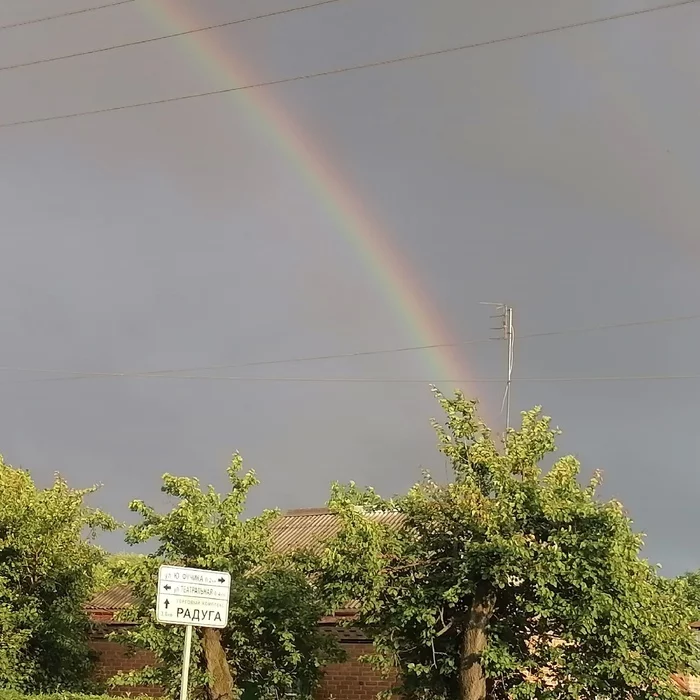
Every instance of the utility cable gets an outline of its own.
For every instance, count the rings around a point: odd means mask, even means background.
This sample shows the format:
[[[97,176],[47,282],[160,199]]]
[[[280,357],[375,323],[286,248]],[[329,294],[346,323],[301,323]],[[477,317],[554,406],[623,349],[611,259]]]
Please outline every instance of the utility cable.
[[[445,348],[454,348],[477,344],[503,342],[501,338],[483,338],[451,343],[411,346],[390,349],[372,350],[335,354],[308,356],[272,360],[252,361],[241,363],[146,371],[100,372],[90,372],[40,368],[24,368],[8,366],[0,366],[0,371],[45,374],[61,374],[69,376],[52,378],[50,381],[87,378],[114,377],[151,377],[176,375],[183,373],[201,372],[251,367],[342,359]],[[700,313],[636,321],[606,324],[519,335],[518,340],[571,335],[616,329],[647,326],[695,320],[700,319]]]
[[[8,128],[54,121],[64,120],[150,106],[161,105],[219,95],[230,94],[241,91],[291,83],[385,66],[499,44],[607,22],[661,11],[698,3],[700,0],[679,0],[676,2],[652,7],[558,26],[474,43],[418,53],[409,54],[393,58],[282,78],[226,88],[115,106],[1,123],[0,128]]]
[[[501,342],[501,338],[493,338],[489,337],[453,343],[443,343],[403,347],[390,349],[371,350],[329,355],[309,356],[275,360],[253,361],[244,363],[152,371],[146,374],[159,374],[183,372],[209,371],[247,367],[353,358],[358,357],[391,354],[447,348],[457,348],[477,344]],[[694,320],[700,319],[700,313],[687,315],[674,316],[638,321],[598,325],[519,335],[519,339],[524,339],[588,333],[597,331],[640,326],[655,325]]]
[[[286,377],[186,375],[110,374],[104,373],[97,376],[121,378],[137,378],[239,382],[296,383],[330,383],[353,384],[439,384],[443,383],[466,384],[503,383],[503,377],[493,378],[378,378],[356,377]],[[512,378],[513,383],[559,383],[645,381],[672,380],[700,380],[700,374],[661,374],[659,375],[619,375],[532,377]],[[30,380],[9,380],[0,383],[4,384],[58,381],[59,378],[45,379]]]
[[[270,12],[236,20],[228,21],[203,27],[149,38],[100,48],[67,54],[15,64],[0,66],[0,71],[6,71],[56,62],[132,47],[143,45],[174,38],[182,37],[221,28],[233,26],[266,18],[289,14],[300,11],[340,2],[343,0],[321,0],[316,2],[300,6]]]
[[[35,19],[22,21],[10,24],[0,25],[0,31],[13,29],[21,27],[45,22],[63,18],[92,12],[134,2],[136,0],[118,0],[118,1],[105,4],[98,6],[65,12],[58,14]]]

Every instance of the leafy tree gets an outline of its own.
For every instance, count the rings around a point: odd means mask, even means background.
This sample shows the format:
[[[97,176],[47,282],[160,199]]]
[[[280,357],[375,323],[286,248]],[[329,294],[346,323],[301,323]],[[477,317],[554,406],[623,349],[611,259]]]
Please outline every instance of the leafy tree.
[[[691,612],[691,619],[693,623],[694,655],[691,668],[694,675],[700,675],[700,629],[698,626],[700,623],[700,571],[689,572],[679,577],[678,582],[685,596]]]
[[[137,565],[146,555],[134,553],[120,553],[114,554],[108,553],[96,567],[93,576],[93,592],[98,593],[109,589],[119,585],[129,585],[129,580],[128,572],[131,565]]]
[[[586,485],[579,484],[579,463],[572,457],[563,457],[546,472],[539,466],[544,457],[555,450],[556,432],[538,409],[523,414],[521,429],[508,432],[505,450],[478,417],[475,404],[458,393],[452,400],[436,392],[447,419],[444,425],[434,423],[442,453],[450,460],[454,474],[452,483],[440,486],[427,475],[404,496],[389,501],[351,486],[334,488],[330,504],[342,522],[341,530],[323,557],[320,582],[337,603],[355,598],[363,602],[357,623],[374,638],[376,651],[369,659],[384,670],[399,669],[399,692],[408,699],[555,698],[577,700],[679,697],[669,675],[686,667],[691,657],[688,607],[677,582],[664,579],[639,556],[642,541],[618,501],[602,502],[597,495],[599,475]]]
[[[685,584],[686,595],[694,616],[694,622],[700,622],[700,571],[695,571],[693,572],[689,572],[679,577],[679,581],[683,584]]]
[[[261,698],[275,698],[291,693],[309,697],[318,682],[322,663],[340,658],[338,648],[331,638],[318,631],[318,622],[326,608],[300,567],[293,560],[275,556],[272,547],[270,524],[278,515],[273,510],[248,519],[241,518],[249,490],[258,483],[252,472],[241,474],[242,460],[236,454],[227,471],[231,489],[223,498],[212,487],[202,490],[197,479],[164,475],[162,492],[180,500],[169,513],[159,514],[141,501],[132,501],[131,510],[139,514],[143,521],[127,530],[127,543],[143,543],[155,538],[160,543],[155,554],[130,563],[126,567],[138,603],[126,615],[142,624],[126,634],[126,641],[133,646],[148,649],[155,653],[159,665],[115,677],[115,685],[159,684],[173,697],[179,689],[184,630],[180,627],[156,624],[154,616],[157,568],[162,563],[227,571],[232,575],[229,621],[226,629],[196,628],[193,636],[191,677],[194,697],[202,697],[206,689],[211,700],[226,700],[245,694]]]
[[[11,467],[0,458],[0,688],[30,692],[80,689],[85,686],[91,667],[91,661],[87,643],[89,624],[82,607],[90,595],[94,569],[104,555],[94,543],[96,532],[101,529],[112,529],[116,523],[108,516],[85,505],[85,498],[96,489],[72,490],[58,475],[49,489],[37,489],[28,472]]]

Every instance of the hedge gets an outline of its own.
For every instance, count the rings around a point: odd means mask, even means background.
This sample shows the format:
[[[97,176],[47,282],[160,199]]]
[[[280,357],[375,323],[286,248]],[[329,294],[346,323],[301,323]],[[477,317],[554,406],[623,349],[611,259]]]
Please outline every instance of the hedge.
[[[94,695],[66,692],[60,692],[48,694],[36,694],[26,695],[18,691],[0,689],[0,700],[109,700],[116,700],[105,695]]]
[[[101,695],[94,695],[66,692],[61,692],[49,694],[38,694],[26,695],[17,691],[0,689],[0,700],[116,700],[113,696]],[[130,696],[130,700],[138,700],[139,696]],[[153,698],[148,698],[148,700],[153,700]]]

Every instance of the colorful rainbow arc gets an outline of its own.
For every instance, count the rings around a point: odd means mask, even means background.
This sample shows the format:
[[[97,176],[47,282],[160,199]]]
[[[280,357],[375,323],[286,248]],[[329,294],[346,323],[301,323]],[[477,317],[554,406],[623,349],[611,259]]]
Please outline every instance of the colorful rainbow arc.
[[[370,214],[365,205],[309,135],[305,133],[273,97],[271,89],[260,89],[227,97],[251,114],[268,139],[272,139],[306,181],[309,191],[322,202],[331,218],[336,222],[336,229],[354,250],[373,277],[389,305],[410,332],[417,344],[424,345],[450,344],[455,342],[441,314],[418,283],[418,278],[388,235]],[[256,82],[250,70],[229,46],[224,47],[210,31],[177,39],[186,51],[199,62],[205,72],[226,78],[227,84],[246,84]],[[142,6],[142,11],[169,33],[184,31],[200,25],[195,16],[179,2],[171,0],[154,0]],[[470,376],[455,348],[437,348],[427,352],[433,373],[447,378]]]

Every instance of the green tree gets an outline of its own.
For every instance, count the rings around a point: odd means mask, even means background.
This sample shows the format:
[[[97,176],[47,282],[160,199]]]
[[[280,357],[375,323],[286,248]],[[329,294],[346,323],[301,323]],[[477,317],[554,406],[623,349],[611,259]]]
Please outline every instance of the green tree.
[[[109,516],[85,505],[85,498],[96,489],[73,490],[57,475],[50,489],[37,489],[28,472],[11,467],[0,458],[0,688],[35,692],[80,689],[85,686],[91,669],[88,641],[89,623],[82,606],[91,594],[93,574],[103,555],[93,541],[99,529],[113,529],[115,523]]]
[[[93,576],[93,585],[92,589],[94,593],[98,593],[120,585],[124,586],[128,586],[129,582],[129,577],[128,572],[131,566],[138,564],[145,556],[145,554],[129,553],[107,553],[95,569]]]
[[[330,505],[343,523],[336,539],[330,543],[321,563],[321,583],[338,604],[353,598],[363,602],[357,623],[374,638],[376,651],[369,659],[385,670],[398,669],[402,696],[417,699],[551,698],[577,700],[679,697],[669,674],[686,668],[692,655],[688,607],[678,583],[664,579],[639,556],[642,541],[618,501],[603,502],[597,495],[598,475],[588,485],[579,484],[579,462],[566,456],[544,471],[539,465],[555,448],[556,432],[538,409],[523,414],[522,428],[508,432],[506,450],[477,416],[475,403],[458,394],[452,400],[436,392],[447,419],[445,425],[435,424],[441,450],[454,468],[453,482],[442,486],[427,475],[404,496],[389,501],[351,486],[334,488]]]
[[[694,644],[694,657],[691,665],[691,669],[695,675],[700,675],[700,575],[700,571],[696,571],[686,573],[678,578],[678,582],[685,596],[691,612],[691,616]]]
[[[685,585],[686,595],[694,616],[694,622],[700,622],[700,571],[696,571],[692,572],[689,572],[679,577],[679,581]]]
[[[128,530],[127,543],[134,544],[156,540],[160,543],[154,555],[129,563],[126,567],[137,603],[126,615],[141,624],[126,634],[127,644],[153,651],[159,664],[142,670],[117,676],[114,680],[115,685],[155,684],[162,687],[173,697],[179,689],[184,628],[157,624],[154,617],[157,569],[163,563],[227,571],[232,575],[229,621],[226,629],[198,628],[193,636],[191,677],[193,697],[203,697],[205,690],[212,700],[228,700],[244,694],[260,698],[276,698],[291,693],[308,698],[319,681],[321,665],[340,656],[335,641],[318,630],[318,623],[326,608],[295,559],[275,556],[269,526],[278,513],[269,510],[259,516],[246,519],[242,517],[248,492],[258,482],[252,472],[242,473],[242,459],[236,454],[227,471],[231,488],[223,498],[212,487],[202,490],[197,479],[164,475],[162,491],[178,501],[169,513],[160,514],[141,501],[131,502],[131,510],[141,515],[141,522]]]

